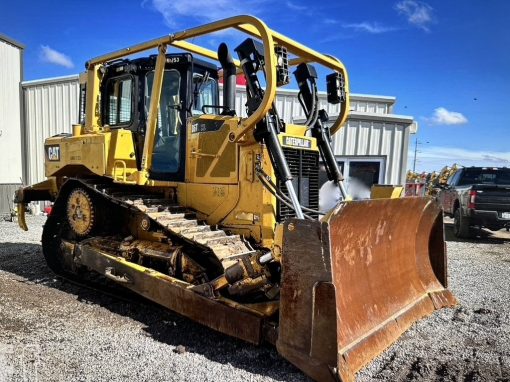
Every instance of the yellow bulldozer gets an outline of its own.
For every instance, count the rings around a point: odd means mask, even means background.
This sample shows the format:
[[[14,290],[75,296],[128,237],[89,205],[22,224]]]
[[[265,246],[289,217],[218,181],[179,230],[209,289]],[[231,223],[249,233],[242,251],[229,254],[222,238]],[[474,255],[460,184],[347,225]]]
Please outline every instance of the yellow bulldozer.
[[[412,323],[437,309],[455,304],[455,299],[447,288],[446,258],[441,208],[429,198],[408,198],[349,201],[331,147],[331,138],[345,123],[349,113],[349,84],[347,71],[340,60],[313,50],[267,27],[263,21],[251,16],[236,16],[151,40],[91,59],[80,79],[80,123],[72,126],[72,134],[62,134],[44,140],[46,181],[20,189],[16,194],[20,226],[26,230],[25,209],[28,202],[46,200],[54,203],[43,229],[42,246],[47,265],[60,276],[77,279],[93,271],[207,327],[254,344],[273,343],[280,354],[308,375],[318,381],[353,381],[356,372],[397,339]],[[292,69],[306,120],[304,125],[283,123],[275,106],[276,88],[289,84]],[[319,211],[319,162],[324,163],[328,177],[338,188],[343,198],[331,211]],[[232,50],[223,42],[216,51],[197,45],[194,39],[231,28],[247,36]],[[328,102],[339,106],[339,115],[332,124],[318,101],[318,66],[331,73],[325,76]],[[235,114],[236,77],[240,74],[245,76],[247,93],[245,118]],[[156,49],[157,54],[143,56],[139,53]],[[224,84],[221,101],[219,89],[220,78]]]

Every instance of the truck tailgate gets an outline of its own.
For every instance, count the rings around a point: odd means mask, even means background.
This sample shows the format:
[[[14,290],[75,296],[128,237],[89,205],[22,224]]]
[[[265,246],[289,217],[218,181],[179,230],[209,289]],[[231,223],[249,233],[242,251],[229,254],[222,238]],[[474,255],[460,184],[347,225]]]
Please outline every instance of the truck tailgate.
[[[475,208],[478,210],[484,210],[491,211],[506,212],[510,211],[510,186],[494,185],[474,185],[472,189],[477,192],[475,203]]]

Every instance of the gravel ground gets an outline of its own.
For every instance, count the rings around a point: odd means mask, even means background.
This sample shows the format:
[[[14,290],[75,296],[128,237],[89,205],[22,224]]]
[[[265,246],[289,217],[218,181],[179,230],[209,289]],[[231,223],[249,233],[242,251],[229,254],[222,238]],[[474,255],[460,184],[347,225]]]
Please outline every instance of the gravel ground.
[[[280,357],[271,346],[255,347],[212,331],[139,298],[129,301],[81,287],[56,278],[44,263],[39,243],[44,217],[29,217],[30,232],[26,233],[18,229],[16,224],[0,221],[0,381],[128,381],[308,381],[304,375]],[[390,348],[359,373],[357,381],[401,381],[405,380],[444,381],[510,381],[510,235],[460,242],[452,240],[451,233],[447,232],[449,260],[450,286],[461,305],[454,309],[444,309],[417,323]]]

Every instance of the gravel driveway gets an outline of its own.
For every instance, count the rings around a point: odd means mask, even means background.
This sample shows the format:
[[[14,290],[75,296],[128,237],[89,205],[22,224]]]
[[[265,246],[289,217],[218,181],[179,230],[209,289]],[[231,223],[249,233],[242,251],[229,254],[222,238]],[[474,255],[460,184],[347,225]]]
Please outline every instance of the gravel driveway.
[[[304,375],[280,357],[271,346],[255,347],[212,331],[137,297],[132,301],[81,287],[56,278],[44,263],[39,243],[44,217],[29,217],[29,233],[22,232],[14,223],[0,222],[0,381],[201,381],[308,381]],[[461,305],[454,309],[444,309],[417,323],[391,347],[358,375],[358,381],[436,380],[441,381],[510,381],[510,236],[504,233],[497,236],[462,242],[452,241],[451,232],[447,230],[449,260],[450,286]]]

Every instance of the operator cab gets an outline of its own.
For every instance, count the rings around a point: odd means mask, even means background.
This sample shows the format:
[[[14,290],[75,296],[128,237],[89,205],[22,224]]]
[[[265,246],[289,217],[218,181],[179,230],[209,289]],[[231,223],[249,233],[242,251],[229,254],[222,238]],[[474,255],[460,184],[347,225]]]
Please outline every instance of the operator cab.
[[[186,138],[186,120],[191,117],[196,117],[206,113],[219,113],[218,69],[214,64],[195,58],[189,53],[167,55],[160,102],[150,178],[160,180],[183,181],[185,172]],[[151,94],[157,55],[130,60],[126,59],[109,63],[105,68],[101,89],[102,124],[113,129],[123,128],[133,131],[133,136],[138,169],[141,169],[141,161],[151,99]]]

